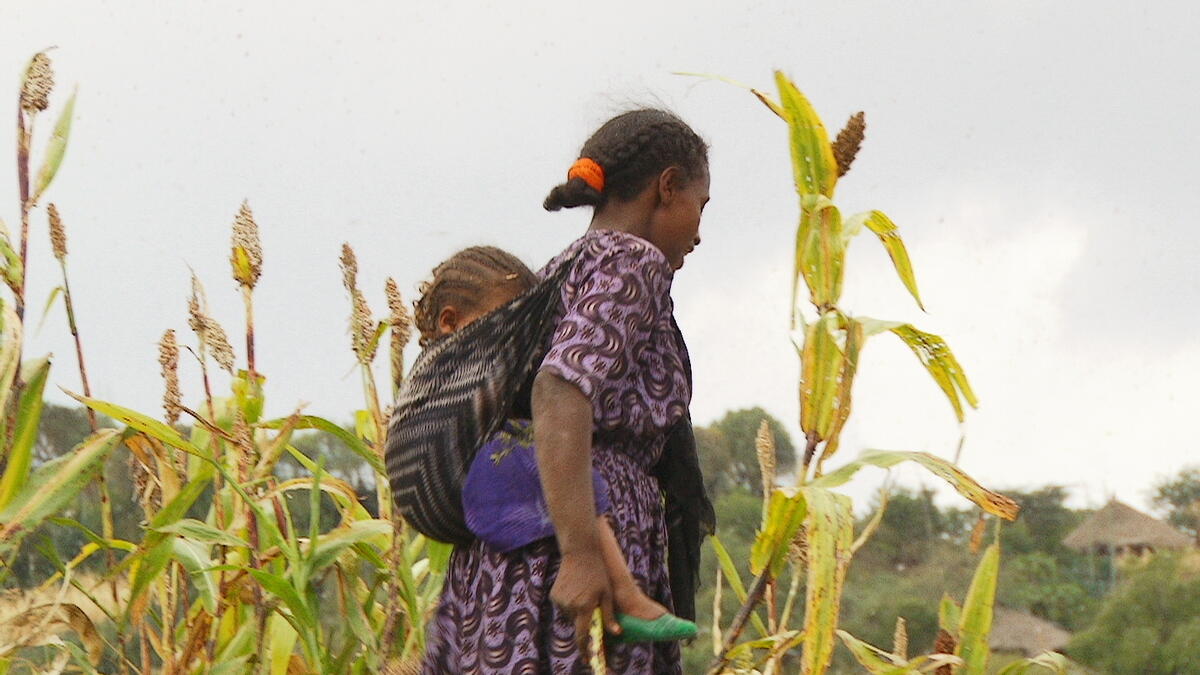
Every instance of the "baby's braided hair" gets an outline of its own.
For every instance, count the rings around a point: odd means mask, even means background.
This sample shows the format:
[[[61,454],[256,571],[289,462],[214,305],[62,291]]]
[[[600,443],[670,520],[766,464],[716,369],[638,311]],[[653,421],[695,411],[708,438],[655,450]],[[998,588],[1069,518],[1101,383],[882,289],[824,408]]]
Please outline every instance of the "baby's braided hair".
[[[602,167],[605,176],[603,192],[597,191],[581,178],[572,178],[552,189],[544,202],[544,209],[552,211],[586,205],[600,207],[611,198],[620,201],[629,201],[638,195],[653,179],[669,166],[680,166],[689,180],[707,171],[707,145],[690,127],[673,113],[657,109],[638,109],[616,116],[600,127],[583,146],[579,156],[592,159]]]
[[[414,303],[415,323],[420,334],[419,344],[424,348],[438,337],[438,318],[443,308],[449,305],[462,312],[478,309],[486,294],[499,286],[522,292],[537,284],[537,276],[515,256],[499,248],[488,246],[474,246],[458,252],[435,267],[430,280],[421,283],[418,289],[422,296]]]

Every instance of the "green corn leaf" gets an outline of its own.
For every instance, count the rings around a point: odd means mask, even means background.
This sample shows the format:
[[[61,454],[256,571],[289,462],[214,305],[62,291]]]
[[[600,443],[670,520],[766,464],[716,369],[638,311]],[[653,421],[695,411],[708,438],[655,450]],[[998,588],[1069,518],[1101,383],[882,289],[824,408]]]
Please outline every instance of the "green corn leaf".
[[[719,564],[725,577],[729,582],[732,589],[740,602],[744,604],[747,600],[748,594],[740,573],[727,550],[715,534],[708,538],[712,543]],[[751,619],[760,635],[765,636],[769,634],[760,616],[756,612],[751,614]]]
[[[298,636],[295,629],[288,621],[278,614],[274,614],[269,618],[267,629],[271,675],[287,675],[291,658]]]
[[[842,370],[844,355],[838,345],[835,334],[840,317],[836,311],[829,311],[807,328],[803,349],[801,393],[801,426],[805,433],[815,433],[821,438],[826,438],[832,426],[835,399],[838,391],[838,380]]]
[[[787,114],[780,105],[773,100],[766,93],[751,86],[723,76],[711,74],[688,72],[681,72],[677,71],[672,74],[719,81],[739,87],[750,92],[769,109],[786,122]]]
[[[20,360],[23,330],[23,326],[12,305],[0,299],[0,410],[8,410],[8,397],[12,391],[12,386],[20,365]],[[5,426],[7,422],[5,415],[0,415],[0,431],[5,431]],[[0,433],[0,438],[7,438],[6,434]]]
[[[195,519],[186,518],[155,528],[158,532],[178,535],[187,539],[203,544],[218,544],[227,546],[249,548],[250,544],[241,538]]]
[[[62,294],[64,290],[63,286],[59,285],[52,289],[44,306],[42,316],[38,323],[38,331],[40,331],[44,324],[57,298]]]
[[[864,222],[867,228],[877,235],[892,261],[896,271],[902,282],[922,310],[925,309],[920,297],[914,271],[906,248],[898,232],[897,226],[882,212],[874,210],[867,213]]]
[[[999,544],[991,544],[983,555],[969,589],[962,608],[958,630],[960,637],[955,654],[964,660],[963,675],[982,675],[987,672],[987,664],[989,653],[988,640],[991,630],[1000,558]]]
[[[376,427],[374,417],[369,410],[361,409],[355,411],[355,426],[356,434],[361,438],[373,444],[377,443],[376,432]]]
[[[747,592],[740,573],[727,550],[723,545],[718,537],[715,535],[710,538],[720,566],[726,579],[737,597],[739,602],[745,603],[747,596]]]
[[[778,489],[772,492],[769,502],[765,525],[755,539],[751,554],[751,572],[757,576],[767,570],[772,578],[777,578],[786,564],[790,547],[797,531],[803,523],[806,516],[806,503],[802,492],[797,492],[789,496],[786,490]]]
[[[891,329],[914,353],[947,397],[953,408],[960,424],[964,419],[963,409],[960,396],[973,408],[978,407],[978,401],[967,380],[965,373],[945,341],[939,336],[921,331],[907,323]]]
[[[332,564],[345,549],[355,544],[381,538],[386,538],[392,531],[391,522],[374,519],[351,522],[348,526],[337,528],[320,536],[308,562],[310,566],[309,576],[315,576],[316,573]]]
[[[825,195],[806,195],[801,198],[801,217],[796,236],[795,249],[795,271],[793,281],[793,311],[798,313],[799,280],[803,279],[809,290],[811,303],[821,309],[835,305],[840,297],[844,275],[845,245],[842,235],[842,221],[840,211]],[[793,328],[798,323],[794,315]]]
[[[869,450],[854,461],[836,470],[813,480],[811,485],[823,488],[832,488],[845,484],[864,466],[873,466],[886,469],[906,461],[915,462],[946,481],[962,495],[988,512],[1010,521],[1015,520],[1020,507],[1009,498],[986,489],[951,462],[925,452]]]
[[[4,282],[15,292],[20,288],[24,275],[24,266],[18,253],[13,248],[9,238],[6,234],[0,237],[0,256],[3,266],[2,274]]]
[[[848,419],[852,406],[852,387],[856,375],[859,356],[865,337],[864,329],[861,323],[853,319],[848,319],[844,328],[845,340],[843,351],[842,368],[837,380],[837,386],[832,424],[826,437],[826,443],[818,460],[818,472],[820,472],[826,459],[834,455],[840,446],[840,434]]]
[[[428,558],[431,571],[437,574],[445,574],[448,568],[450,556],[453,551],[453,545],[445,542],[429,540],[427,544],[428,548]]]
[[[939,604],[938,621],[940,628],[946,631],[957,640],[958,628],[960,622],[961,610],[959,606],[948,593],[944,593]]]
[[[211,453],[207,450],[188,441],[174,428],[145,414],[108,402],[90,398],[64,390],[70,396],[90,408],[170,446],[209,461],[213,461]]]
[[[802,195],[820,194],[832,198],[838,171],[826,130],[819,117],[809,102],[794,84],[780,71],[775,71],[776,83],[779,89],[781,106],[785,112],[789,128],[791,154],[797,191]]]
[[[48,142],[43,163],[38,173],[36,184],[31,203],[36,203],[40,197],[49,186],[60,168],[68,143],[71,128],[76,97],[77,93],[73,93],[61,112]]]
[[[907,663],[888,652],[856,638],[844,630],[837,630],[837,635],[855,658],[871,675],[906,675],[917,672],[909,667]]]
[[[264,379],[261,374],[256,375],[252,382],[247,371],[242,368],[231,381],[231,386],[237,406],[241,408],[248,424],[257,424],[260,420],[265,403],[264,393],[262,387]]]
[[[41,358],[26,364],[22,371],[22,379],[25,383],[16,414],[11,447],[7,447],[7,464],[4,474],[0,478],[0,512],[5,509],[22,489],[27,481],[32,463],[33,448],[37,438],[43,405],[43,392],[50,367],[49,359]]]
[[[0,513],[0,557],[16,548],[22,538],[49,517],[62,511],[94,478],[103,465],[103,461],[119,442],[120,436],[115,430],[102,429],[86,439],[67,454],[38,466],[29,477],[22,490]]]
[[[208,613],[215,613],[219,594],[217,581],[208,569],[212,563],[207,546],[198,542],[180,537],[171,538],[172,555],[184,568],[188,573],[199,594],[201,602]]]
[[[124,622],[129,622],[131,618],[140,615],[139,609],[145,609],[141,598],[158,579],[174,554],[174,537],[167,535],[147,536],[140,552],[134,555],[137,565],[130,587],[129,596],[126,604]]]
[[[264,570],[251,568],[250,573],[259,583],[263,589],[283,602],[283,603],[291,613],[291,619],[304,628],[311,629],[317,626],[316,616],[303,597],[292,585],[287,579]]]
[[[342,442],[353,452],[366,461],[379,476],[386,476],[386,470],[379,456],[353,433],[332,422],[327,419],[316,416],[301,416],[295,427],[297,429],[311,429],[323,431],[332,435]],[[289,421],[287,417],[263,422],[259,426],[272,429],[278,429],[282,427]]]
[[[253,654],[246,654],[228,659],[218,659],[213,665],[208,675],[243,675],[248,672],[252,672],[249,662]],[[254,622],[247,622],[243,624],[239,634],[243,632],[247,635],[253,635]]]
[[[828,667],[834,650],[834,634],[837,624],[843,585],[849,561],[853,535],[853,517],[850,498],[811,485],[803,488],[808,506],[807,531],[807,547],[808,571],[802,664],[802,672],[806,674],[824,673]]]

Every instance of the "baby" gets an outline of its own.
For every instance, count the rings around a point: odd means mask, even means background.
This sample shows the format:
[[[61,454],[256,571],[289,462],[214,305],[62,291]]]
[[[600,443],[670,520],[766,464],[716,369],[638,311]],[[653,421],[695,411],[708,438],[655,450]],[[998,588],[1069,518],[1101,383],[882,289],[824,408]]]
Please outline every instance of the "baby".
[[[537,469],[528,396],[521,396],[503,425],[478,451],[463,485],[463,503],[466,522],[473,534],[498,552],[508,552],[554,534]],[[421,297],[416,304],[415,318],[423,348],[515,299],[538,283],[537,276],[513,255],[494,247],[470,247],[452,256],[434,268],[432,279],[420,286]],[[608,485],[594,470],[593,483],[604,562],[613,590],[618,623],[623,630],[617,639],[631,642],[687,639],[695,636],[697,626],[668,612],[666,608],[643,593],[630,572],[606,514],[610,508]]]

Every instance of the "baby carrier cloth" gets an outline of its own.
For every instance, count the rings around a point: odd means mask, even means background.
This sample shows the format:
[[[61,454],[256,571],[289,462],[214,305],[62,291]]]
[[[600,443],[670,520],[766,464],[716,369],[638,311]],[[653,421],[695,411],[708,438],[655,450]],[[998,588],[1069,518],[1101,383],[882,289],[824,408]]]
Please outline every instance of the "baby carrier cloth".
[[[474,539],[464,520],[462,486],[475,454],[511,413],[515,405],[528,406],[529,384],[544,357],[544,349],[552,331],[563,284],[574,260],[568,259],[522,296],[424,348],[400,389],[390,421],[386,442],[386,467],[396,511],[416,530],[433,539],[458,545],[469,545]],[[703,536],[714,532],[715,514],[704,489],[690,417],[685,415],[670,431],[662,455],[652,470],[664,494],[668,544],[668,571],[676,615],[691,619],[695,616],[694,597],[699,575],[700,547]]]

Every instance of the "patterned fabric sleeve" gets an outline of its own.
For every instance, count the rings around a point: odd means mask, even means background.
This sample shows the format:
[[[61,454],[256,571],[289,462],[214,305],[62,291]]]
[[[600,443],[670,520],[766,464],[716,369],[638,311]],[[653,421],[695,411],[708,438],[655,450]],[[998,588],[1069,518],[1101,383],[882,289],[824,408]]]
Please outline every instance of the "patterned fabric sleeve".
[[[582,256],[564,289],[565,312],[554,333],[541,369],[552,372],[578,387],[592,403],[596,428],[606,430],[621,428],[636,430],[649,421],[652,414],[644,397],[630,395],[630,388],[620,384],[637,377],[646,364],[641,363],[648,353],[653,353],[652,334],[668,305],[669,291],[673,271],[664,255],[650,243],[632,238],[594,256]]]

